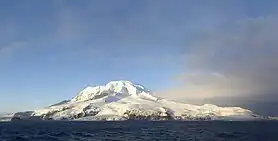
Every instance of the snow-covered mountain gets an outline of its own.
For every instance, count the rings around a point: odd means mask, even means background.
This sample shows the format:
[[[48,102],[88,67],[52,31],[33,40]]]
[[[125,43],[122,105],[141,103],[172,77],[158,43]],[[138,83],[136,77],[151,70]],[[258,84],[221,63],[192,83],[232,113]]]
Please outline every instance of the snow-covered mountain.
[[[70,100],[66,100],[57,104],[30,112],[16,113],[12,115],[12,119],[32,119],[55,120],[115,120],[138,119],[161,120],[165,120],[169,119],[174,120],[209,120],[240,119],[256,119],[260,117],[252,113],[252,111],[238,107],[219,107],[215,105],[207,104],[200,106],[176,102],[158,97],[151,91],[140,85],[127,81],[112,81],[104,86],[96,86],[94,87],[90,86],[81,91],[77,96]]]

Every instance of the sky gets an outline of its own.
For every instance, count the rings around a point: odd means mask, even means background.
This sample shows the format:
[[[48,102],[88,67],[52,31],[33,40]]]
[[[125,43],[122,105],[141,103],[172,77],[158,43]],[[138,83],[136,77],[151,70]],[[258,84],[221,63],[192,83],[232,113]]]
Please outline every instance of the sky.
[[[14,0],[1,0],[0,6],[0,112],[27,110],[45,106],[73,97],[87,85],[103,85],[112,80],[129,80],[143,85],[155,91],[162,96],[177,99],[191,97],[208,97],[222,95],[247,95],[273,93],[277,93],[278,79],[277,74],[278,70],[277,55],[278,32],[276,27],[278,23],[277,10],[278,2],[274,0],[233,0],[228,1],[218,0],[185,0],[162,0],[158,1],[140,0],[84,0],[80,1],[68,0],[28,0],[24,1]]]

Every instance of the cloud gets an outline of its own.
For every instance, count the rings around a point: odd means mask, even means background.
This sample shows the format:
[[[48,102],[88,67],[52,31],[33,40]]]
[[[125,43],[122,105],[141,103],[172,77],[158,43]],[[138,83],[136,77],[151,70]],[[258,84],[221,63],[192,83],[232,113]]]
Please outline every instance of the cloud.
[[[231,23],[212,31],[209,30],[200,32],[200,37],[196,39],[186,48],[184,58],[186,71],[181,75],[177,76],[180,83],[180,87],[174,88],[162,93],[161,95],[174,99],[187,98],[204,98],[218,96],[251,96],[261,94],[278,94],[278,55],[278,30],[276,26],[278,23],[278,19],[277,15],[272,15],[266,17],[252,18]]]
[[[21,50],[25,47],[27,43],[25,42],[13,42],[8,45],[1,47],[0,48],[0,60],[9,58],[10,57]]]

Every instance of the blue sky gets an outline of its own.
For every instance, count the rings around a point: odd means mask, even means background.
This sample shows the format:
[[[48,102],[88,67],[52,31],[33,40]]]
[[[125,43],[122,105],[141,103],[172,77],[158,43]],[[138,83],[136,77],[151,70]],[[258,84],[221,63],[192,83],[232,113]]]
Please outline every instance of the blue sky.
[[[163,90],[176,85],[175,77],[187,71],[188,69],[185,55],[192,50],[191,45],[197,42],[208,32],[220,29],[224,31],[236,29],[235,23],[251,19],[255,19],[275,14],[277,6],[277,1],[245,0],[236,0],[230,1],[214,0],[210,1],[172,0],[151,1],[143,0],[138,1],[134,0],[87,0],[79,1],[69,0],[65,1],[61,0],[29,0],[25,1],[13,0],[1,0],[0,6],[0,111],[14,111],[31,109],[48,105],[72,97],[87,84],[104,84],[112,80],[125,79],[140,83],[154,90]]]

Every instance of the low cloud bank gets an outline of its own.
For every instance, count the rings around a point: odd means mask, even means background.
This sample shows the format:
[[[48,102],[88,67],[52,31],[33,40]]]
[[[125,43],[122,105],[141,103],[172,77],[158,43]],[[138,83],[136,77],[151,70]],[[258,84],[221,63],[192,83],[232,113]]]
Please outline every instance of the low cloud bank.
[[[210,31],[210,30],[200,32],[199,36],[184,50],[185,72],[177,77],[180,85],[167,91],[159,92],[161,96],[177,100],[202,99],[223,96],[248,97],[278,94],[278,28],[275,26],[278,25],[278,19],[276,15],[263,17],[253,19],[249,19],[232,23],[224,27],[220,27]]]

